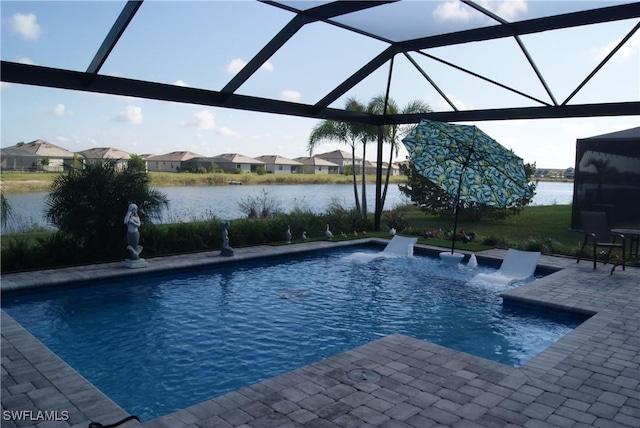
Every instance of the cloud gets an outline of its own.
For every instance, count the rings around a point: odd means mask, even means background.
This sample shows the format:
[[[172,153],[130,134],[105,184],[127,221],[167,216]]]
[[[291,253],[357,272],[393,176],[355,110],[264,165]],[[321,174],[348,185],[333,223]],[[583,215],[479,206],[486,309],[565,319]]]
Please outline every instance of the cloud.
[[[433,14],[436,18],[445,21],[450,21],[467,22],[473,20],[487,20],[487,17],[474,9],[457,1],[450,0],[438,5]],[[491,1],[483,0],[476,2],[481,6],[486,9],[491,11],[507,21],[511,21],[527,11],[527,5],[526,0],[513,0]]]
[[[52,139],[56,142],[59,143],[66,143],[70,142],[70,139],[68,137],[62,136],[56,136]]]
[[[178,80],[174,82],[174,85],[184,87],[188,87],[188,86],[185,82],[181,80]]]
[[[611,59],[612,60],[624,61],[633,58],[634,54],[636,57],[640,51],[640,33],[636,33],[621,47]],[[617,39],[610,42],[606,45],[596,50],[596,57],[599,61],[604,59],[621,41],[623,39]]]
[[[499,16],[503,18],[508,21],[513,21],[519,16],[527,11],[527,4],[525,0],[505,0],[507,1],[493,2],[487,2],[483,1],[479,3],[487,9],[491,10]]]
[[[26,40],[31,41],[37,41],[39,37],[41,32],[41,28],[37,23],[37,17],[33,14],[21,14],[19,13],[14,15],[11,19],[11,26],[14,32],[16,33]]]
[[[272,138],[272,134],[268,132],[266,132],[264,133],[251,135],[251,138],[255,140],[259,140],[268,139]]]
[[[57,116],[70,116],[74,114],[71,111],[67,110],[64,104],[58,103],[50,110],[50,113]]]
[[[240,136],[241,135],[227,127],[222,127],[218,132],[218,134],[224,136],[224,137],[239,138]]]
[[[232,74],[236,74],[246,66],[247,62],[240,58],[236,58],[231,61],[227,66],[227,73]],[[273,64],[268,61],[262,64],[260,68],[271,73],[274,69]]]
[[[468,7],[457,1],[448,1],[438,5],[436,9],[434,10],[433,15],[437,18],[444,21],[468,21],[473,17],[472,9]]]
[[[298,101],[302,98],[300,92],[292,90],[283,90],[280,95],[282,99],[290,101]]]
[[[233,60],[227,65],[227,72],[230,74],[236,74],[246,65],[245,61],[239,58],[237,58]]]
[[[190,120],[181,122],[179,126],[188,127],[194,127],[201,130],[213,129],[215,126],[215,115],[211,112],[207,110],[203,110],[194,114]]]
[[[460,110],[468,110],[469,108],[466,104],[455,95],[450,93],[446,93],[447,98]],[[438,98],[437,103],[440,109],[447,110],[451,110],[450,104],[442,98]]]
[[[17,60],[18,63],[30,65],[34,65],[35,63],[33,60],[27,57],[22,57]]]
[[[142,123],[143,119],[142,108],[130,105],[125,107],[125,109],[118,114],[115,120],[119,122],[129,123],[134,124],[138,124]]]

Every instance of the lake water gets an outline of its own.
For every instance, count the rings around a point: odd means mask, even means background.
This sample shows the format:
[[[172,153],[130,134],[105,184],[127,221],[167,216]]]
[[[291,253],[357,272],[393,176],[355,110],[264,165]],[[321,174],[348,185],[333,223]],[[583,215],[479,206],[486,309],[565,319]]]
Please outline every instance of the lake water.
[[[336,201],[348,209],[354,206],[353,186],[349,184],[315,184],[311,185],[267,185],[162,187],[157,189],[166,194],[171,202],[161,221],[165,223],[198,220],[215,216],[220,219],[234,219],[246,216],[237,204],[252,198],[266,198],[274,201],[279,208],[286,212],[290,212],[297,207],[310,210],[316,213],[324,212],[330,203]],[[2,228],[2,233],[10,233],[24,228],[31,224],[47,226],[43,214],[46,208],[45,201],[48,192],[31,192],[5,195],[15,213],[15,218],[10,220],[6,226]],[[573,183],[539,182],[532,205],[567,205],[572,203],[573,193]],[[385,210],[409,203],[409,199],[402,194],[396,184],[389,186],[385,206]],[[367,208],[372,213],[375,208],[375,185],[371,184],[367,186]],[[359,195],[362,189],[359,185],[358,189]]]

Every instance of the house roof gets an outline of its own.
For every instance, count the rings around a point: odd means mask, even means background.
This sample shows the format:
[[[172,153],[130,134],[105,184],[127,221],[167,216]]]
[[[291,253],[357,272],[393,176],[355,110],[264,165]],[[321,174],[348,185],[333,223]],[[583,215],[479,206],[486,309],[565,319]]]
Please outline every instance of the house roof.
[[[185,161],[197,157],[205,157],[203,156],[192,152],[186,151],[176,151],[164,154],[155,156],[151,156],[146,160],[151,161]]]
[[[9,147],[0,149],[0,153],[2,157],[6,157],[10,156],[15,157],[34,157],[35,155],[30,151],[24,148],[17,146],[13,146]]]
[[[352,159],[352,155],[350,153],[340,150],[334,150],[334,151],[318,154],[315,156],[325,159],[345,159],[350,160]],[[361,158],[357,156],[355,156],[356,161],[361,159]]]
[[[376,168],[378,162],[366,160],[364,163],[365,168]],[[382,162],[382,167],[383,169],[388,168],[388,163],[386,162]],[[395,168],[399,168],[397,165],[393,164],[392,165],[392,169]]]
[[[73,158],[75,153],[68,151],[68,150],[50,143],[43,140],[36,140],[28,143],[19,144],[11,147],[12,148],[20,148],[29,151],[33,155],[41,157],[62,158]]]
[[[301,165],[301,163],[295,160],[290,159],[279,155],[264,155],[254,158],[261,161],[266,164],[285,165]]]
[[[98,148],[94,148],[86,149],[77,153],[81,155],[88,159],[108,159],[127,160],[131,158],[130,154],[121,150],[115,148],[109,147],[100,147]]]
[[[582,140],[590,140],[605,139],[609,140],[613,139],[618,140],[633,140],[640,141],[640,127],[637,127],[615,132],[586,138]]]
[[[293,159],[305,165],[320,166],[335,167],[339,167],[339,165],[321,158],[317,156],[313,156],[309,157],[298,157]]]
[[[223,154],[217,155],[210,158],[215,162],[225,162],[239,164],[264,164],[264,162],[260,160],[236,153],[227,153]]]

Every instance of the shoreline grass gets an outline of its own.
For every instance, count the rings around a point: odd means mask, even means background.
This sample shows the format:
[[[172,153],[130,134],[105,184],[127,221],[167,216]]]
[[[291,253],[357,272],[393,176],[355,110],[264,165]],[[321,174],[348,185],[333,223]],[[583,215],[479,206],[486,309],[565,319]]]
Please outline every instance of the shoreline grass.
[[[206,173],[202,174],[187,173],[149,172],[150,186],[159,187],[184,186],[225,186],[232,182],[239,182],[246,185],[289,185],[322,184],[352,184],[352,176],[340,174],[267,174],[259,175],[255,173]],[[1,172],[0,179],[1,186],[4,193],[20,193],[49,191],[51,182],[61,173],[27,173]],[[390,184],[406,183],[406,176],[391,176]],[[376,176],[370,173],[366,177],[367,183],[375,183]],[[357,176],[357,181],[361,184],[361,177]]]
[[[340,174],[269,174],[259,175],[255,173],[207,173],[201,174],[191,173],[149,172],[151,186],[158,187],[185,186],[225,186],[232,182],[240,182],[246,185],[294,185],[317,184],[352,184],[352,176]],[[12,193],[44,192],[49,191],[51,182],[61,173],[38,172],[1,172],[0,177],[0,186],[5,194]],[[407,176],[390,176],[390,184],[403,184],[407,182]],[[374,184],[376,180],[375,174],[368,174],[365,182]],[[572,182],[565,179],[543,179],[538,181],[559,182]],[[361,184],[361,176],[357,176],[357,182]],[[385,178],[383,174],[383,184]]]

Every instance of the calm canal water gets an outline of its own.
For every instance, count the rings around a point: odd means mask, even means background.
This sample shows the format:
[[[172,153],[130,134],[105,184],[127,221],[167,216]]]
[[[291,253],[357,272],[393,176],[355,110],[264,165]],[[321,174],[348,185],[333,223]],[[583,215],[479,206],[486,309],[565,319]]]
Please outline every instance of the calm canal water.
[[[283,211],[289,212],[296,208],[307,209],[317,213],[324,212],[331,202],[335,201],[347,208],[354,207],[353,185],[316,184],[312,185],[269,185],[166,187],[157,188],[168,196],[170,204],[161,221],[165,223],[174,222],[184,222],[209,218],[215,216],[220,219],[229,219],[241,218],[245,215],[238,203],[252,199],[261,199],[265,197]],[[16,215],[2,229],[3,234],[26,229],[30,225],[48,226],[44,218],[46,192],[34,192],[5,195]],[[540,182],[532,205],[566,205],[572,203],[573,191],[573,183]],[[409,199],[402,194],[397,185],[389,185],[385,209],[409,203]],[[367,186],[367,204],[369,211],[373,212],[375,208],[375,185],[371,184]]]

